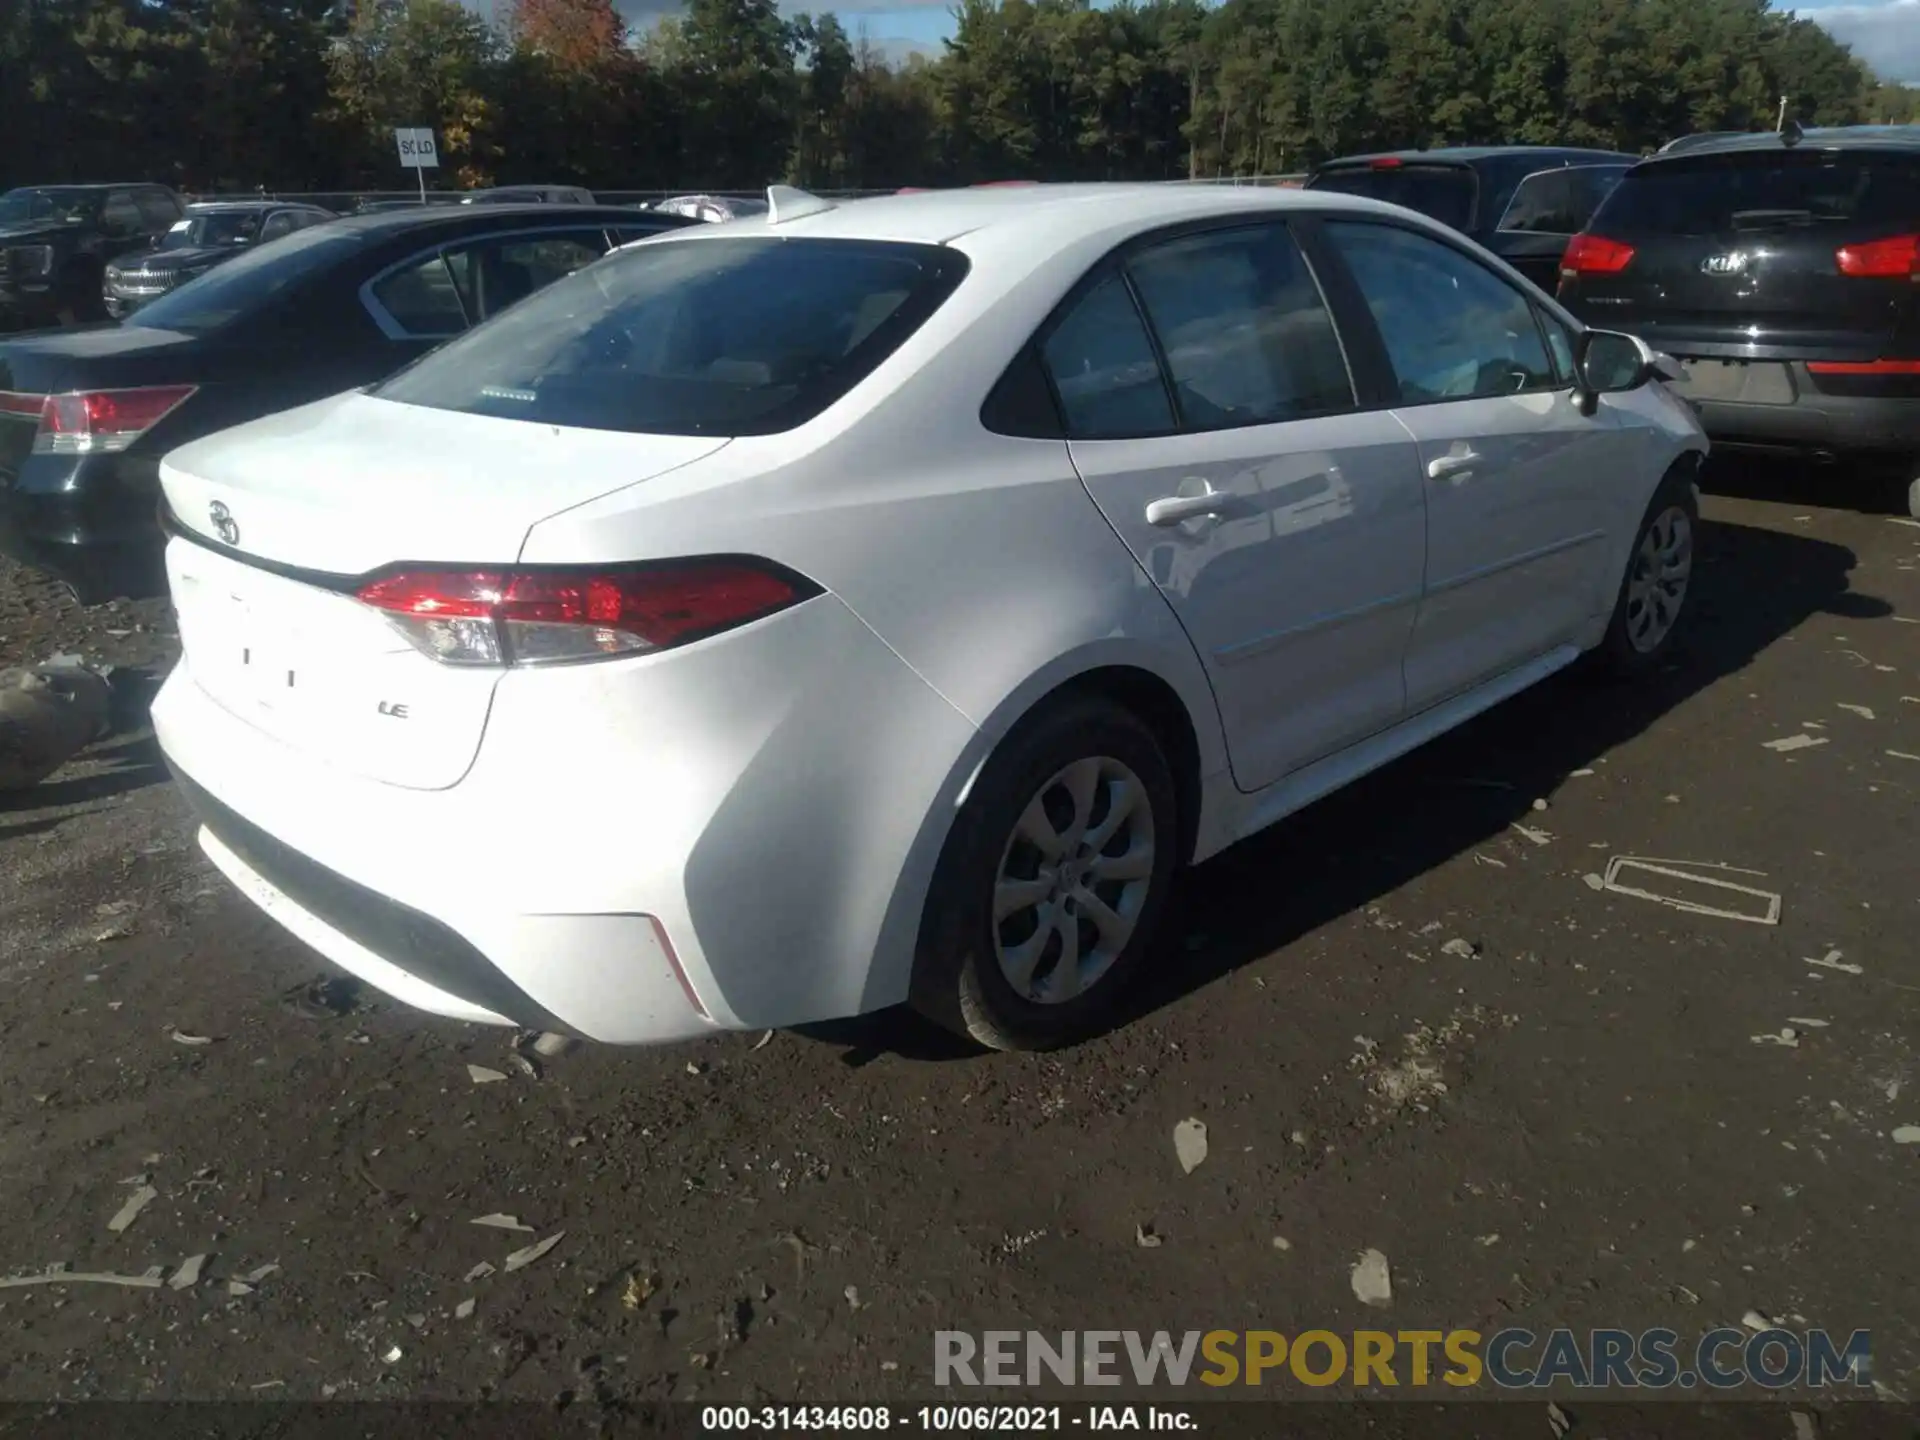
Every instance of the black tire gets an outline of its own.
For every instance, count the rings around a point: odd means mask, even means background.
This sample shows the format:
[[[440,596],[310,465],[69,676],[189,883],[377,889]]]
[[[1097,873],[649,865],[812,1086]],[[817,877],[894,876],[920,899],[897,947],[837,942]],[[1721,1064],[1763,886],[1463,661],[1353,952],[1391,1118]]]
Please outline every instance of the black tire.
[[[1125,708],[1093,695],[1069,695],[1043,705],[1005,738],[983,768],[943,848],[924,912],[915,969],[913,1005],[936,1023],[993,1050],[1047,1050],[1067,1045],[1112,1028],[1126,996],[1150,957],[1171,888],[1181,831],[1177,792],[1165,754],[1150,727]],[[1036,858],[1030,880],[1023,851],[1043,853],[1015,834],[1030,804],[1041,803],[1051,814],[1070,814],[1075,804],[1065,785],[1049,785],[1065,771],[1095,759],[1102,762],[1082,830],[1108,821],[1125,771],[1136,781],[1148,814],[1133,808],[1106,848],[1108,864],[1128,852],[1148,871],[1144,892],[1130,892],[1097,878],[1089,887],[1115,914],[1131,913],[1134,928],[1092,981],[1069,998],[1036,998],[1036,991],[1056,989],[1068,924],[1090,964],[1100,963],[1096,927],[1084,907],[1074,914],[1072,882]],[[1023,908],[995,923],[994,902],[1004,863],[1023,884],[1052,885],[1065,896],[1053,911],[1057,934],[1042,943],[1026,995],[1001,968],[1001,945],[1018,952],[1022,941],[1044,936],[1049,902]],[[1132,849],[1149,838],[1152,860]],[[1031,909],[1034,928],[1021,936]]]
[[[1678,466],[1668,472],[1654,494],[1636,532],[1607,633],[1592,657],[1603,672],[1616,679],[1632,679],[1643,675],[1666,659],[1683,629],[1694,586],[1693,561],[1699,530],[1698,504],[1689,468]],[[1657,526],[1674,524],[1674,511],[1684,523],[1688,571],[1677,598],[1673,600],[1673,616],[1651,645],[1640,627],[1643,604],[1636,599],[1636,581],[1643,576],[1648,562],[1649,535]]]
[[[1908,515],[1920,520],[1920,473],[1916,473],[1906,484],[1906,502]]]

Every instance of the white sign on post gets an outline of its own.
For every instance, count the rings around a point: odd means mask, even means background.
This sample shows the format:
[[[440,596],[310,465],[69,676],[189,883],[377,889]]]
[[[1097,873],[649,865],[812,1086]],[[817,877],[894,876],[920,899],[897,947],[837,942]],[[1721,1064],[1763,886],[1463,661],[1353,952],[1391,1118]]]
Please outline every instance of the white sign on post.
[[[438,168],[437,150],[433,129],[423,128],[395,128],[394,135],[401,167],[415,169],[423,204],[425,200],[425,168]]]
[[[434,132],[429,128],[397,128],[394,132],[400,163],[403,168],[438,168],[437,153]]]

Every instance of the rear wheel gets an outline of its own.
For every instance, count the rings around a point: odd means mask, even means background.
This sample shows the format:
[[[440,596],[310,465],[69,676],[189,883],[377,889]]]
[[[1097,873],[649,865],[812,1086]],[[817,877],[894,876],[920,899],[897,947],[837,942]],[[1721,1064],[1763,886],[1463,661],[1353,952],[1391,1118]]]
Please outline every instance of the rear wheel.
[[[1631,678],[1643,673],[1661,661],[1673,648],[1690,592],[1699,519],[1697,501],[1688,475],[1679,469],[1668,471],[1649,505],[1634,542],[1613,615],[1597,657],[1614,675]]]
[[[923,922],[914,1003],[932,1019],[988,1047],[1006,1050],[1053,1049],[1107,1029],[1150,954],[1176,864],[1177,798],[1168,763],[1153,732],[1133,713],[1096,697],[1074,697],[1047,706],[1009,735],[983,769],[942,853]]]

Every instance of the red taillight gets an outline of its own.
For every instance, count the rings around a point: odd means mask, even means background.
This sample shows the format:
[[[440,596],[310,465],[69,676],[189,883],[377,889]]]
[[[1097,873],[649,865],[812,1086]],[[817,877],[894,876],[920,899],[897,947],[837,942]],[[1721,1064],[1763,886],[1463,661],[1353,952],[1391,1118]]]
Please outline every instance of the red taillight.
[[[1384,170],[1402,168],[1404,164],[1403,160],[1397,157],[1382,157],[1370,161],[1370,168],[1377,170]]]
[[[473,571],[423,567],[395,572],[369,582],[356,593],[361,601],[382,611],[420,649],[437,659],[456,664],[540,664],[649,652],[707,637],[777,612],[818,592],[805,581],[752,560],[714,559],[600,570],[540,569]]]
[[[1920,234],[1911,234],[1840,248],[1835,257],[1838,270],[1842,275],[1855,278],[1911,279],[1920,280]]]
[[[0,414],[37,419],[38,425],[32,448],[35,453],[82,454],[122,451],[197,391],[197,386],[187,385],[41,395],[0,393]]]
[[[1560,268],[1563,276],[1594,274],[1618,274],[1628,266],[1636,253],[1632,246],[1594,234],[1582,233],[1573,237],[1563,255]]]
[[[1920,360],[1881,359],[1869,362],[1808,362],[1808,370],[1815,374],[1858,376],[1920,376]]]

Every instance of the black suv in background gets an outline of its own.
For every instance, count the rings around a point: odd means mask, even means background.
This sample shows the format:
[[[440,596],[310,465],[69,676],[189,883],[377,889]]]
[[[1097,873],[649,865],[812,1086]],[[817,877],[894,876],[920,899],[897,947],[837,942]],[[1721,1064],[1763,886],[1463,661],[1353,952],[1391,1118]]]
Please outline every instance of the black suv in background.
[[[1633,332],[1682,362],[1688,375],[1672,387],[1694,405],[1717,448],[1765,449],[1826,459],[1844,455],[1898,460],[1911,512],[1920,516],[1920,134],[1858,129],[1722,137],[1654,157],[1629,172],[1565,253],[1558,297],[1577,315],[1596,326]]]
[[[104,318],[102,283],[107,263],[129,252],[151,250],[185,214],[180,197],[166,187],[148,184],[26,186],[0,194],[0,329],[34,328]]]
[[[246,250],[337,217],[331,212],[309,204],[271,201],[196,202],[151,251],[130,255],[107,265],[103,280],[103,300],[108,315],[119,320],[142,306]]]
[[[1620,152],[1559,147],[1508,146],[1409,151],[1335,159],[1317,167],[1304,187],[1369,197],[1411,208],[1468,236],[1550,292],[1557,281],[1560,258],[1572,236],[1583,229],[1603,198],[1640,157]]]

